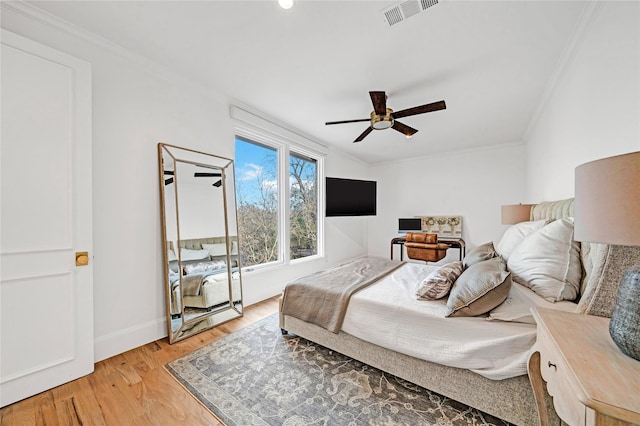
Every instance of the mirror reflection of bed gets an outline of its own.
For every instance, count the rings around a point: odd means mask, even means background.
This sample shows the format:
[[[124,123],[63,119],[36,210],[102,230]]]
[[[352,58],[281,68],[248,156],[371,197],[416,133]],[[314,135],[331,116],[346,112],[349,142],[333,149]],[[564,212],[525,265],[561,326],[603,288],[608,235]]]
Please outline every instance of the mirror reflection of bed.
[[[163,225],[165,265],[165,283],[167,298],[167,319],[170,343],[174,342],[242,315],[243,310],[235,199],[233,161],[227,158],[166,144],[159,144],[160,186]]]
[[[241,304],[240,295],[240,283],[238,269],[238,251],[237,236],[230,237],[231,246],[229,252],[229,256],[231,263],[231,271],[227,267],[227,251],[225,245],[226,236],[185,240],[180,241],[182,260],[179,264],[172,240],[168,242],[169,276],[171,299],[171,308],[172,330],[177,331],[181,324],[180,318],[183,314],[182,305],[184,303],[184,321],[188,322],[201,315],[208,312],[219,312],[232,306]],[[183,294],[180,298],[180,275],[183,279]],[[232,291],[228,288],[229,272],[231,273]]]

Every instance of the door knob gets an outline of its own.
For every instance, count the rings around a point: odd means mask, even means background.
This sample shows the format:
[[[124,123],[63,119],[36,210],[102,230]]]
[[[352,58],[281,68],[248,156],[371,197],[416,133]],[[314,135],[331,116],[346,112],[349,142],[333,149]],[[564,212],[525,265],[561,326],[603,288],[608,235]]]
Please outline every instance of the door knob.
[[[75,258],[76,266],[87,266],[89,262],[88,252],[76,252],[75,254]]]

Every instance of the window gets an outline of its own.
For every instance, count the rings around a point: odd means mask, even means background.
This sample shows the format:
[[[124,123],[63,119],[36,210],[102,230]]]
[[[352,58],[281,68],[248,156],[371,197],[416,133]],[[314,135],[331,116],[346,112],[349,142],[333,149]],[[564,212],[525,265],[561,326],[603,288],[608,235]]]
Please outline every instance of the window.
[[[297,154],[289,154],[289,180],[290,218],[289,222],[290,248],[290,258],[295,259],[317,254],[317,223],[318,219],[317,186],[317,161]]]
[[[320,209],[318,198],[321,167],[321,157],[273,137],[262,137],[256,133],[249,136],[236,135],[235,144],[236,191],[242,262],[245,267],[279,262],[283,263],[316,255],[321,254],[321,226],[319,225]]]
[[[241,241],[242,261],[244,266],[250,266],[279,261],[278,215],[278,150],[240,137],[236,137],[235,143],[236,155],[236,188],[238,224]]]

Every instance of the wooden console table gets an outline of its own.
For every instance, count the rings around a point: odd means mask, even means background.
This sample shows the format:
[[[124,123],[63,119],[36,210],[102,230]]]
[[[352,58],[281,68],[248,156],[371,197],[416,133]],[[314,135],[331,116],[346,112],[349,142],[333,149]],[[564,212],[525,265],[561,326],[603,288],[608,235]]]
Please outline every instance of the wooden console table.
[[[450,248],[457,248],[459,251],[459,260],[463,260],[463,259],[466,254],[466,248],[464,239],[452,238],[438,238],[438,243],[448,244]],[[403,260],[403,248],[406,238],[404,237],[396,237],[391,240],[390,257],[393,261],[394,255],[394,246],[399,244],[400,248],[400,260]]]
[[[558,416],[569,425],[601,425],[616,426],[640,424],[640,362],[623,354],[611,339],[608,329],[609,319],[605,318],[538,308],[532,312],[537,323],[537,341],[533,348],[528,364],[528,373],[537,403],[540,425],[548,425],[543,385],[545,380],[548,392],[553,398],[553,403]]]

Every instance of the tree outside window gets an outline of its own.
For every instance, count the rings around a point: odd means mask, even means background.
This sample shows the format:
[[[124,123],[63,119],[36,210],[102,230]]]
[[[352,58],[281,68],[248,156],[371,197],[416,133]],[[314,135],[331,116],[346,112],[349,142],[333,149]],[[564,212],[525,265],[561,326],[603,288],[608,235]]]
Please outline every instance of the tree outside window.
[[[300,155],[291,154],[289,159],[290,179],[289,187],[290,193],[290,259],[296,259],[317,254],[317,211],[317,161]]]
[[[278,167],[281,150],[236,135],[236,192],[239,230],[241,239],[240,253],[242,257],[243,267],[296,259],[318,254],[318,171],[317,160],[291,151],[287,160],[289,172],[287,189],[278,187],[280,169]],[[284,209],[279,204],[279,191],[287,191],[286,196],[289,200],[289,217],[287,222],[282,216]],[[280,259],[281,235],[289,240],[289,251],[287,259]],[[288,223],[288,231],[283,233],[279,232],[279,224]]]

